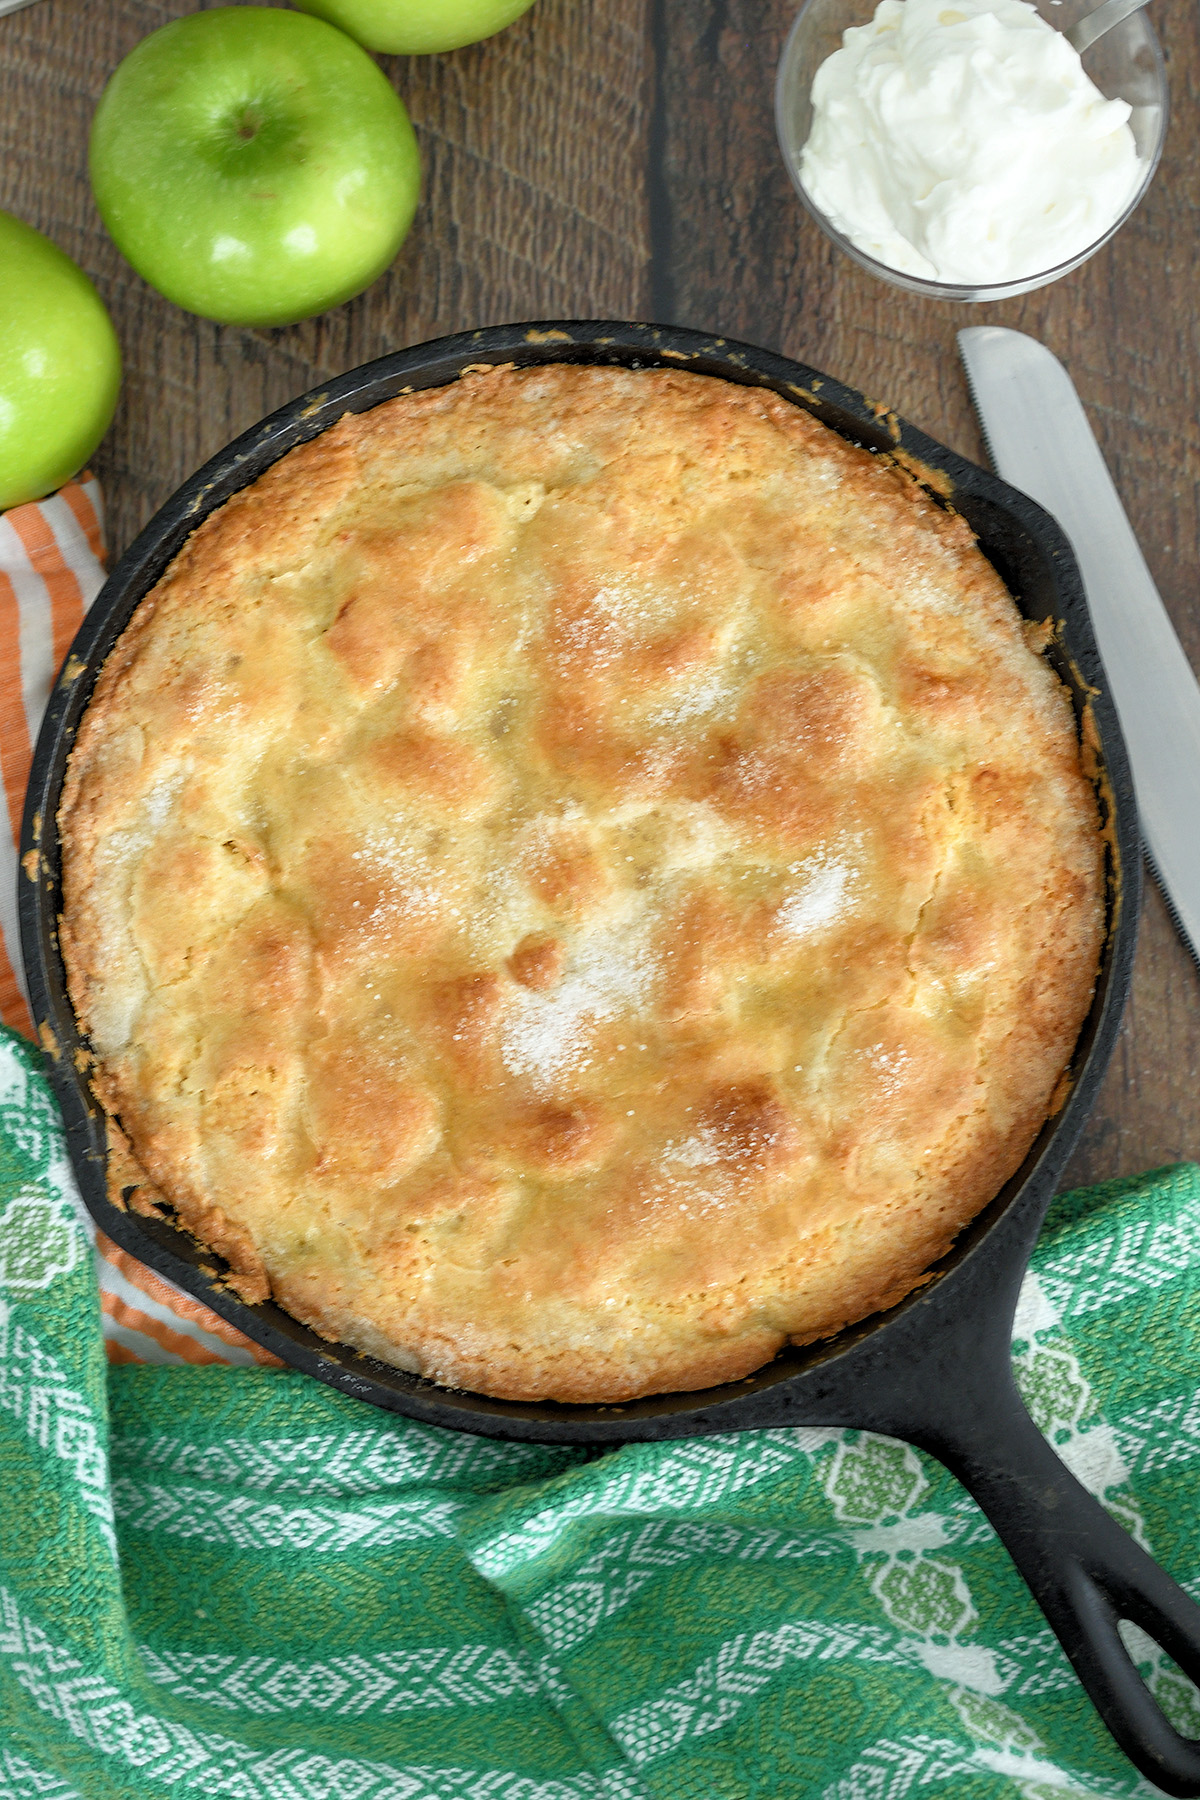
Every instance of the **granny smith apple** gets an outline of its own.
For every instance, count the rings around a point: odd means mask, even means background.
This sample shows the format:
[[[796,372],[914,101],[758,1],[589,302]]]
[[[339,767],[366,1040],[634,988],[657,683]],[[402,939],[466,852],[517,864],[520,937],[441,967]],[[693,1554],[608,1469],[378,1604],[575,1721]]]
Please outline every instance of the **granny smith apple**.
[[[171,22],[142,41],[115,71],[98,104],[89,144],[92,185],[104,223],[129,262],[154,288],[187,310],[224,323],[265,326],[291,323],[347,301],[374,281],[392,261],[411,224],[419,196],[420,157],[406,110],[380,70],[357,44],[322,20],[273,8],[239,6],[200,12]]]
[[[303,10],[333,22],[367,48],[379,52],[418,54],[451,50],[494,35],[528,10],[534,0],[295,0]]]
[[[95,449],[113,416],[120,384],[121,362],[116,336],[102,301],[83,271],[45,236],[7,212],[0,211],[0,510],[46,495],[79,471]]]

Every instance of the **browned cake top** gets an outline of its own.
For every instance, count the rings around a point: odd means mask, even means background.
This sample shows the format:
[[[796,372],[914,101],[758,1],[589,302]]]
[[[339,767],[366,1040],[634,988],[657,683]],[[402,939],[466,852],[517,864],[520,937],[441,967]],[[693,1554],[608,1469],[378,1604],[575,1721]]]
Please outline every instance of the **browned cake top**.
[[[616,1399],[744,1375],[786,1342],[824,1335],[905,1293],[1019,1162],[1047,1111],[1089,1002],[1102,930],[1100,839],[1066,698],[967,529],[904,476],[776,397],[708,377],[557,366],[487,372],[350,417],[283,460],[201,526],[115,647],[82,723],[63,802],[65,946],[72,996],[98,1060],[97,1086],[130,1148],[116,1179],[162,1197],[231,1263],[245,1293],[274,1296],[319,1331],[440,1381],[503,1396]]]

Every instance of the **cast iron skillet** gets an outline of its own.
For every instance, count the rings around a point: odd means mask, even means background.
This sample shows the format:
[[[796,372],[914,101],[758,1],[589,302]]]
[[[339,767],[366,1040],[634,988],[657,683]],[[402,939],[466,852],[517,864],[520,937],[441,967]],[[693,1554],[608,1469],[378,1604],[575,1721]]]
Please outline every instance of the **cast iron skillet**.
[[[1146,1775],[1172,1794],[1200,1796],[1200,1745],[1176,1734],[1139,1678],[1116,1627],[1133,1620],[1200,1683],[1200,1611],[1066,1470],[1029,1417],[1014,1387],[1009,1351],[1014,1303],[1043,1216],[1110,1057],[1130,979],[1140,892],[1140,844],[1128,761],[1091,629],[1078,571],[1062,532],[1037,505],[843,385],[769,352],[688,331],[619,322],[553,323],[492,328],[441,340],[379,359],[290,404],[220,453],[169,500],[119,563],[75,640],[49,706],[34,757],[22,844],[21,922],[29,986],[85,1202],[103,1230],[138,1259],[172,1279],[283,1360],[352,1395],[432,1424],[501,1438],[590,1445],[799,1424],[861,1427],[903,1439],[936,1455],[975,1496],[1029,1584],[1116,1741]],[[1049,656],[1099,744],[1098,790],[1109,844],[1108,934],[1095,997],[1074,1055],[1066,1103],[1041,1130],[1022,1166],[938,1266],[933,1281],[898,1306],[813,1348],[786,1351],[748,1380],[703,1392],[657,1396],[621,1406],[520,1404],[445,1390],[318,1337],[271,1304],[248,1307],[220,1283],[211,1257],[166,1220],[149,1220],[115,1207],[106,1197],[104,1119],[91,1094],[58,948],[60,853],[55,823],[66,759],[100,667],[136,607],[201,520],[295,445],[312,438],[348,411],[361,412],[404,391],[446,384],[476,364],[548,362],[684,368],[775,391],[869,449],[914,459],[968,521],[1027,616],[1055,623]]]

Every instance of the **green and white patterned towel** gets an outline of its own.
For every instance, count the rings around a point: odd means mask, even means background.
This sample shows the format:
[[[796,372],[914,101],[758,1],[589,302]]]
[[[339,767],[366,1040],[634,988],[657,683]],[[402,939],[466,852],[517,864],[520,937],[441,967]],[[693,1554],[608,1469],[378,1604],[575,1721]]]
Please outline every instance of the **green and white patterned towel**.
[[[624,1448],[599,1457],[438,1432],[363,1406],[290,1371],[106,1365],[87,1233],[37,1053],[9,1034],[0,1054],[0,1800],[850,1800],[1032,1800],[1153,1794],[1107,1740],[1053,1638],[976,1507],[936,1463],[897,1443],[852,1431],[797,1429]],[[1025,1288],[1014,1355],[1026,1400],[1071,1467],[1186,1585],[1200,1577],[1200,1171],[1188,1165],[1059,1200]],[[1200,1702],[1147,1641],[1146,1673],[1163,1706],[1187,1733],[1200,1736]]]

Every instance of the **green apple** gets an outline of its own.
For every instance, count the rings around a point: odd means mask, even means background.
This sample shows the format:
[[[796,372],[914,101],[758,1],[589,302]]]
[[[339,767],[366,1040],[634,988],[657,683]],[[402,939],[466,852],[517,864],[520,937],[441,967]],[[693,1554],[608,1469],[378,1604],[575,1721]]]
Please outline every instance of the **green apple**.
[[[82,270],[45,236],[7,212],[0,211],[0,510],[45,496],[79,471],[95,449],[112,419],[120,384],[121,362],[116,336],[102,300]]]
[[[420,157],[406,110],[383,74],[358,45],[321,20],[272,8],[239,6],[200,12],[171,22],[143,40],[118,67],[101,97],[92,126],[89,168],[99,211],[118,247],[144,279],[179,306],[222,323],[262,326],[287,324],[326,310],[360,293],[388,267],[409,229],[419,197]]]
[[[494,35],[528,10],[534,0],[295,0],[303,10],[331,21],[373,52],[419,54],[452,50]]]

